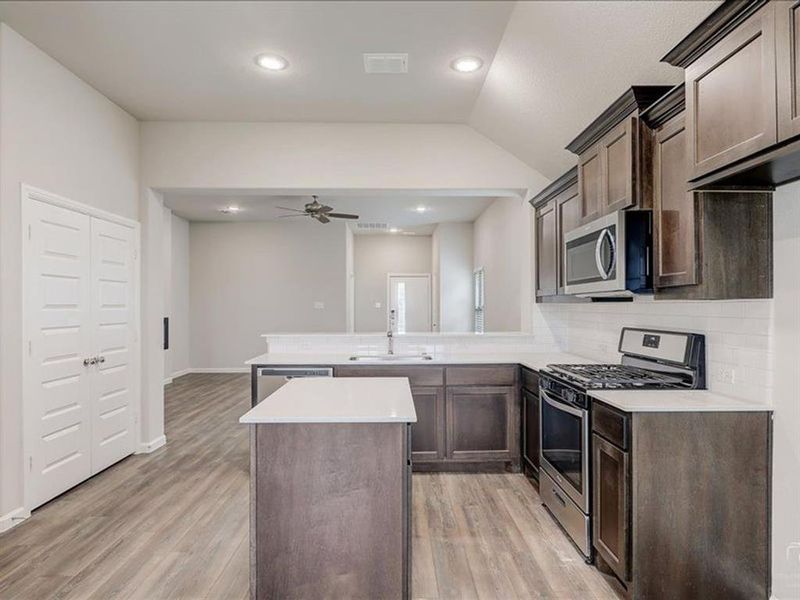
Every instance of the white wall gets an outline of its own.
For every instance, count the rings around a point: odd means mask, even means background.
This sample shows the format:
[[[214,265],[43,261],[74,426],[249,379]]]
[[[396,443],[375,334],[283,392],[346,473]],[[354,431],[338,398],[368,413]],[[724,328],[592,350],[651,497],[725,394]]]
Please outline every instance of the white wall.
[[[223,188],[395,190],[518,190],[523,196],[528,188],[536,192],[548,183],[546,179],[513,156],[467,126],[442,124],[419,125],[383,124],[146,122],[142,124],[142,169],[144,185],[157,188]]]
[[[530,280],[529,259],[525,256],[529,251],[529,239],[530,207],[526,201],[515,198],[497,198],[474,222],[474,269],[485,268],[485,331],[520,331],[525,329],[528,321],[527,314],[523,317],[523,312],[530,313]]]
[[[283,332],[344,332],[346,324],[345,260],[346,226],[341,221],[323,225],[316,222],[291,223],[279,222],[204,223],[190,223],[190,361],[192,368],[242,368],[244,361],[267,350],[260,334]],[[314,309],[314,302],[323,302],[324,309]]]
[[[346,332],[350,333],[354,331],[355,323],[355,285],[354,262],[354,234],[351,228],[346,226],[345,250],[346,262],[345,266],[346,288]]]
[[[772,538],[773,595],[780,600],[800,599],[800,181],[778,189],[774,196],[774,296],[772,349],[774,360],[772,400],[774,408],[773,437],[773,515]]]
[[[387,234],[354,236],[355,310],[355,332],[380,332],[387,330],[387,276],[388,272],[401,273],[431,273],[431,236],[410,236]],[[375,308],[376,301],[380,303],[380,308]]]
[[[473,293],[473,242],[474,230],[472,223],[440,223],[434,232],[433,237],[435,241],[433,252],[434,271],[437,275],[434,289],[438,291],[434,296],[437,307],[439,331],[446,332],[469,332],[473,330],[473,308],[474,304]]]
[[[79,202],[132,219],[138,219],[139,159],[139,128],[136,120],[5,25],[0,23],[0,280],[0,454],[0,524],[5,515],[21,506],[23,501],[22,456],[21,366],[22,326],[20,319],[21,255],[20,184],[24,182]]]
[[[168,314],[170,318],[170,349],[166,352],[170,357],[170,367],[164,374],[169,377],[184,373],[190,368],[189,351],[190,279],[190,255],[189,222],[171,213],[170,225],[171,229],[170,239],[171,243],[171,275],[169,284],[170,294],[170,304]]]

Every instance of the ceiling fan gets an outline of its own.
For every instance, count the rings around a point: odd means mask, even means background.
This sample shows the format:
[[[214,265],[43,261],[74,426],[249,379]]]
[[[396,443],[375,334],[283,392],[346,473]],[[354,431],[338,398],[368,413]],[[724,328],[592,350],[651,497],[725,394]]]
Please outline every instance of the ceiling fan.
[[[330,222],[330,218],[339,219],[358,219],[359,215],[333,212],[333,208],[329,206],[321,204],[316,195],[312,195],[313,201],[305,204],[304,210],[278,206],[277,208],[284,210],[291,211],[299,214],[292,214],[280,215],[279,218],[302,217],[306,216],[316,220],[324,224]]]

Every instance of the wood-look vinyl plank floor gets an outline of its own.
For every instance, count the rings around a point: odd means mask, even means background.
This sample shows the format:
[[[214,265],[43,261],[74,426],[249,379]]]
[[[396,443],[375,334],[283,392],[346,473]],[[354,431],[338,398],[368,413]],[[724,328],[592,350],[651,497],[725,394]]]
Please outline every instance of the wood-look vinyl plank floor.
[[[74,599],[186,600],[245,599],[249,597],[249,429],[237,420],[249,407],[249,376],[237,374],[192,374],[180,378],[165,388],[166,446],[148,455],[131,456],[38,509],[27,521],[0,536],[0,600]],[[523,475],[417,474],[413,475],[412,588],[415,599],[476,599],[501,600],[543,598],[558,600],[619,599],[618,585],[585,563],[543,507],[536,492]]]

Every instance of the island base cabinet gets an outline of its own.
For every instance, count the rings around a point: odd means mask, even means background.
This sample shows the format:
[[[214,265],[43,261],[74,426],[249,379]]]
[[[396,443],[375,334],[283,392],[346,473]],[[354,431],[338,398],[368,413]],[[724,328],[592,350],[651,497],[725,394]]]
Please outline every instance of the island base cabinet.
[[[410,598],[410,500],[411,484],[408,423],[333,423],[293,424],[257,424],[251,430],[251,599],[258,600],[285,598]]]

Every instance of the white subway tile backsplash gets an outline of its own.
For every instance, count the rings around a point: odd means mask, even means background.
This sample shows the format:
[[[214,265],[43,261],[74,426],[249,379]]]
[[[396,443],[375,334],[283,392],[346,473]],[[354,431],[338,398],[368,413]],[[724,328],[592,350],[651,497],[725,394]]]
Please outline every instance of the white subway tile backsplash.
[[[773,360],[771,348],[773,301],[769,300],[719,301],[675,301],[663,302],[644,297],[637,297],[632,303],[563,304],[538,304],[534,306],[532,318],[534,336],[549,335],[562,350],[602,361],[615,362],[619,360],[617,345],[621,328],[628,326],[698,332],[706,335],[707,351],[708,389],[740,398],[770,403]]]

